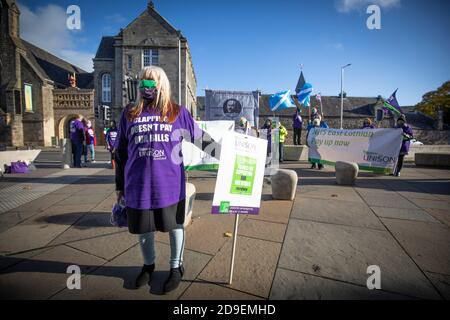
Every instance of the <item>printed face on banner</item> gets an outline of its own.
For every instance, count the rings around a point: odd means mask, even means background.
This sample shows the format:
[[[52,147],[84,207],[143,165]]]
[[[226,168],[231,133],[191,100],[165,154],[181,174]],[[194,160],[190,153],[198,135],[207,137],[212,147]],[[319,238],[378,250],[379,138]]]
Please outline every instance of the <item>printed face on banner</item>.
[[[267,150],[267,141],[265,140],[237,133],[230,133],[223,137],[220,163],[217,177],[212,210],[212,214],[258,214],[259,212],[264,174],[266,154]]]

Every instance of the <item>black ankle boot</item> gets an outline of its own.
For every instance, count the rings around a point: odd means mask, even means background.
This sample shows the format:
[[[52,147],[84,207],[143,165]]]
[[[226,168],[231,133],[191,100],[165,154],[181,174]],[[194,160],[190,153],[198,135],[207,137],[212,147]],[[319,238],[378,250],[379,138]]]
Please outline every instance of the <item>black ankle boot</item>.
[[[184,268],[181,264],[180,267],[176,268],[171,268],[170,273],[170,274],[164,285],[164,292],[167,293],[176,289],[179,285],[184,274]]]
[[[154,264],[150,265],[145,265],[145,263],[135,281],[135,287],[137,288],[141,287],[146,284],[150,284],[152,274],[155,268],[155,266]]]

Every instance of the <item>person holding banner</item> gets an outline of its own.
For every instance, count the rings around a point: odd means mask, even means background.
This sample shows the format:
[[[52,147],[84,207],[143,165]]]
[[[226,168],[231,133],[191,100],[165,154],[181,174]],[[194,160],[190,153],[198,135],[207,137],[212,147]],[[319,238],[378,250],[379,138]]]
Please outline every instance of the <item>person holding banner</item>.
[[[393,175],[399,177],[403,166],[404,158],[409,152],[410,144],[410,140],[413,139],[413,132],[411,128],[406,122],[406,116],[402,113],[397,120],[397,124],[396,128],[401,128],[403,131],[403,138],[401,147],[396,167]]]
[[[306,139],[308,147],[309,147],[308,142],[308,137],[310,133],[311,129],[316,128],[322,127],[321,126],[321,122],[319,118],[315,118],[311,124],[309,124],[307,130],[308,130]],[[316,168],[316,164],[315,162],[311,162],[312,164],[311,169],[315,169]],[[323,169],[323,165],[320,163],[318,163],[318,169],[321,170]]]
[[[372,123],[372,120],[368,118],[367,118],[365,119],[364,120],[363,125],[361,129],[375,129],[375,127]]]
[[[139,77],[139,89],[137,101],[125,107],[120,119],[116,145],[116,181],[117,203],[125,199],[128,229],[131,234],[137,234],[144,262],[142,269],[135,279],[135,286],[139,287],[149,283],[155,268],[155,247],[154,240],[156,231],[168,232],[170,240],[170,274],[163,287],[165,293],[175,290],[179,285],[184,274],[183,257],[185,238],[184,230],[186,198],[185,183],[185,175],[181,148],[183,138],[198,146],[198,142],[202,139],[201,148],[213,157],[219,158],[220,146],[209,135],[200,129],[187,109],[172,102],[170,84],[166,74],[162,68],[150,65],[142,70]]]

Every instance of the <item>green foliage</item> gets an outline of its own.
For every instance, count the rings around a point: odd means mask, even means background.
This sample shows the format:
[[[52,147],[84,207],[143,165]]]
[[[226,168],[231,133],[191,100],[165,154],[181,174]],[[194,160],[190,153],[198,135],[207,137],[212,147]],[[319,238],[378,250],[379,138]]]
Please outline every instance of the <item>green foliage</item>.
[[[416,109],[423,113],[435,118],[439,109],[442,109],[444,112],[444,122],[449,124],[450,116],[450,81],[447,81],[440,87],[435,91],[431,91],[422,96],[422,101],[416,105]]]

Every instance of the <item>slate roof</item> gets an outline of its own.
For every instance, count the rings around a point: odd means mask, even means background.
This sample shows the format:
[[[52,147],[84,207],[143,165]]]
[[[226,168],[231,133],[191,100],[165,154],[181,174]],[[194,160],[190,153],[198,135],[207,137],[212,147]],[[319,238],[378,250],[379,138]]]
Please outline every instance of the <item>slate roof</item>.
[[[114,42],[114,37],[110,36],[104,36],[102,38],[95,56],[95,59],[114,59],[114,51],[115,51],[113,46]]]
[[[64,60],[59,58],[52,54],[20,38],[20,40],[27,52],[26,58],[28,61],[41,76],[54,82],[56,87],[60,87],[64,88],[70,86],[68,79],[69,73],[75,73],[77,78],[77,87],[84,89],[93,89],[93,74],[88,72]]]

